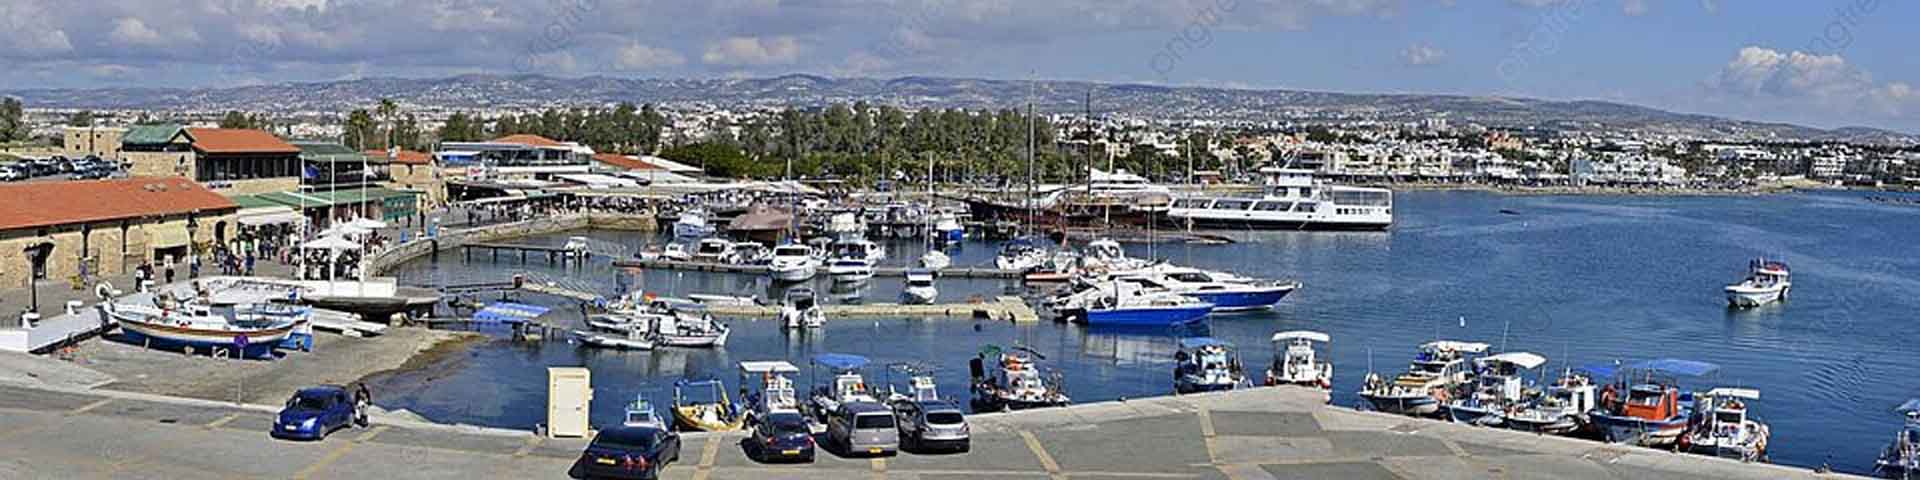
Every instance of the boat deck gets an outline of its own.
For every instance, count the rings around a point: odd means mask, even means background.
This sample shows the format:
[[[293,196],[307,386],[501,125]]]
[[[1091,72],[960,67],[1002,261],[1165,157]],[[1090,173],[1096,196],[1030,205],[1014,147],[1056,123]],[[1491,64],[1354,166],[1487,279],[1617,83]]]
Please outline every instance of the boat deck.
[[[631,259],[614,261],[615,266],[626,268],[633,268],[712,272],[763,275],[768,272],[768,267],[760,265],[738,265],[708,262],[698,262],[692,261]],[[1016,279],[1024,275],[1021,271],[992,268],[955,267],[937,270],[937,276],[945,278]],[[883,266],[874,268],[874,275],[878,277],[904,277],[911,268]]]

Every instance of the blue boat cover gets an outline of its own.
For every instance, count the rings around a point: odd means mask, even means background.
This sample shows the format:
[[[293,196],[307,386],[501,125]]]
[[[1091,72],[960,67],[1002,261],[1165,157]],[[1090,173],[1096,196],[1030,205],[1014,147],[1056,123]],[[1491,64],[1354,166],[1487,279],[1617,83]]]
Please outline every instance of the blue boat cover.
[[[1703,376],[1718,370],[1718,366],[1710,363],[1697,361],[1674,359],[1658,359],[1641,362],[1633,365],[1632,368],[1637,369],[1652,370],[1675,375],[1690,376]]]
[[[1617,373],[1619,366],[1617,362],[1593,364],[1578,367],[1577,370],[1587,372],[1593,379],[1602,379],[1613,378]]]
[[[1196,337],[1192,338],[1184,338],[1179,341],[1180,347],[1184,349],[1193,349],[1211,346],[1231,347],[1230,343],[1211,337]]]
[[[866,357],[851,354],[829,353],[823,353],[815,356],[813,360],[816,364],[823,365],[842,371],[858,369],[865,366],[869,361]]]
[[[1916,412],[1920,412],[1920,399],[1910,399],[1894,410],[1895,412],[1905,414],[1912,414]]]
[[[551,308],[541,306],[507,302],[496,302],[485,307],[473,315],[473,320],[477,322],[502,323],[524,323],[547,313]]]

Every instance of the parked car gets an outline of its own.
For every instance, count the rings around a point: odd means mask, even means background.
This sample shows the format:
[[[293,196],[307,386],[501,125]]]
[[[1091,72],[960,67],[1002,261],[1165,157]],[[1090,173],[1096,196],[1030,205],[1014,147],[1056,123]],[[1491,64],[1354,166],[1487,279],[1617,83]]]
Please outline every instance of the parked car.
[[[746,441],[746,452],[750,457],[762,462],[785,460],[803,462],[813,462],[815,453],[815,441],[803,416],[796,412],[782,411],[766,415],[763,420],[757,422],[750,437]]]
[[[868,402],[848,402],[828,418],[828,438],[846,454],[889,455],[897,453],[899,444],[895,418],[891,409],[881,404]]]
[[[942,451],[965,452],[970,450],[970,429],[960,408],[951,402],[943,401],[902,401],[894,404],[894,411],[897,419],[901,448],[913,451]]]
[[[28,177],[21,169],[12,165],[0,165],[0,181],[6,181],[8,182],[24,180]]]
[[[302,389],[296,392],[279,413],[270,434],[277,438],[303,440],[322,440],[333,431],[350,426],[355,418],[355,405],[347,389],[336,384]]]
[[[678,461],[681,445],[679,436],[664,429],[648,426],[619,426],[600,431],[590,443],[576,464],[580,470],[575,477],[653,479],[658,478],[669,463]]]

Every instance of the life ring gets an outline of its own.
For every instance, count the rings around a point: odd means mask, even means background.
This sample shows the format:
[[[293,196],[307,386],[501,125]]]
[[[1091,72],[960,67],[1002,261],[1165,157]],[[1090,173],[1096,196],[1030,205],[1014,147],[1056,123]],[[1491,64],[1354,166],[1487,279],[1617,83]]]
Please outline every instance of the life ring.
[[[104,300],[110,299],[114,290],[111,283],[103,281],[97,284],[94,292],[99,299]]]

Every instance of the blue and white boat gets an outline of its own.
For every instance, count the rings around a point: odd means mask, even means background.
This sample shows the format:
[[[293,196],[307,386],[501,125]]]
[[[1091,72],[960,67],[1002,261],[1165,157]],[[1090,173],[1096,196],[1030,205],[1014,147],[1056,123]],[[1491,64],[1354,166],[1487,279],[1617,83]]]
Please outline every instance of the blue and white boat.
[[[1213,311],[1214,305],[1191,297],[1170,293],[1131,293],[1121,292],[1117,295],[1103,297],[1095,301],[1085,311],[1084,317],[1087,324],[1097,326],[1172,326],[1190,323],[1203,319]]]
[[[1616,381],[1602,388],[1599,408],[1589,414],[1590,420],[1608,442],[1662,448],[1673,446],[1687,430],[1693,418],[1695,401],[1693,392],[1681,390],[1677,383],[1679,377],[1699,377],[1718,371],[1718,366],[1710,363],[1675,359],[1661,359],[1636,363],[1621,369]],[[1612,369],[1601,367],[1586,367],[1598,376],[1614,377]]]
[[[1162,289],[1192,297],[1214,304],[1216,312],[1247,311],[1271,308],[1302,285],[1297,281],[1266,281],[1238,276],[1230,273],[1171,265],[1162,263],[1115,276],[1147,283],[1144,287]]]
[[[1248,384],[1247,380],[1236,351],[1231,343],[1210,337],[1182,338],[1179,343],[1180,348],[1175,354],[1174,383],[1176,393],[1184,393],[1232,390]]]
[[[1507,412],[1516,410],[1532,399],[1527,398],[1530,387],[1523,377],[1524,372],[1546,364],[1544,356],[1527,352],[1509,352],[1482,358],[1476,361],[1479,367],[1476,381],[1477,385],[1473,390],[1446,404],[1446,409],[1451,420],[1457,423],[1484,426],[1503,426]]]
[[[1489,345],[1484,343],[1438,340],[1421,345],[1418,353],[1406,372],[1399,375],[1389,382],[1376,372],[1369,372],[1363,382],[1363,388],[1358,394],[1376,411],[1417,416],[1435,415],[1449,399],[1457,387],[1471,383],[1474,378],[1474,371],[1468,363],[1471,357],[1488,351]]]
[[[163,347],[189,347],[216,353],[252,358],[266,358],[287,339],[309,321],[306,311],[273,311],[258,313],[231,306],[213,307],[197,302],[159,299],[154,306],[106,302],[101,305],[102,312],[118,323],[129,341],[144,345]]]
[[[939,242],[952,243],[958,243],[965,239],[965,229],[956,216],[948,214],[940,216],[934,224],[932,231],[934,239]]]

